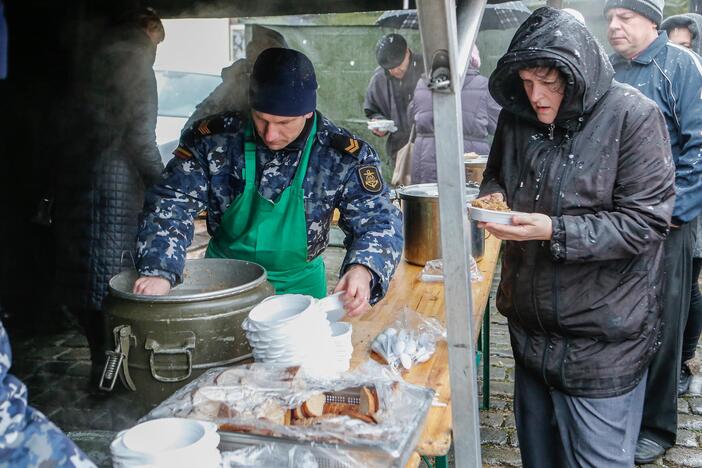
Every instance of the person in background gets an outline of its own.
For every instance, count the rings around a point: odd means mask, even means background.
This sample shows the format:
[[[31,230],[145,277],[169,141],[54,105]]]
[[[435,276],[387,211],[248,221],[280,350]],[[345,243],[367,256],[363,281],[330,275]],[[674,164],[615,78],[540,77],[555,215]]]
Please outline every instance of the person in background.
[[[164,40],[165,34],[161,21],[152,8],[146,8],[128,14],[106,35],[104,44],[98,47],[88,76],[90,80],[83,107],[87,114],[77,130],[83,137],[75,143],[86,145],[71,154],[60,164],[55,206],[55,218],[58,246],[55,287],[58,302],[67,306],[77,318],[87,337],[92,363],[91,382],[96,383],[101,375],[106,345],[102,303],[107,293],[109,280],[124,268],[132,267],[139,214],[143,206],[145,189],[159,179],[163,166],[156,142],[157,88],[153,68],[157,45]]]
[[[689,312],[685,327],[683,337],[680,377],[678,388],[678,396],[688,393],[692,377],[692,373],[687,363],[694,358],[696,349],[702,330],[702,297],[698,281],[700,272],[702,268],[702,219],[699,215],[693,223],[695,224],[696,239],[693,251],[692,276]],[[687,48],[700,55],[702,48],[702,16],[694,13],[670,16],[661,23],[661,29],[667,32],[670,42]]]
[[[513,216],[511,225],[481,222],[481,226],[503,241],[502,272],[496,300],[497,309],[507,318],[515,364],[514,414],[524,468],[632,467],[644,397],[648,365],[658,346],[663,246],[674,204],[674,168],[664,119],[658,107],[633,87],[617,82],[604,50],[585,26],[569,14],[547,7],[536,10],[518,29],[506,54],[500,59],[489,81],[490,92],[502,108],[479,196],[504,201],[512,210],[525,213]]]
[[[386,146],[386,152],[391,161],[391,165],[394,166],[397,152],[408,143],[411,127],[408,115],[408,106],[413,97],[416,85],[422,75],[424,66],[422,56],[413,52],[408,46],[403,36],[393,33],[382,37],[377,43],[375,52],[377,61],[379,65],[372,76],[366,92],[364,103],[364,110],[366,117],[372,120],[384,119],[393,120],[397,130],[388,135],[387,131],[372,130],[375,135],[381,137],[387,137]]]
[[[252,39],[246,46],[246,58],[238,60],[231,65],[222,69],[221,73],[222,81],[197,107],[184,126],[183,131],[189,128],[192,123],[205,117],[227,111],[240,111],[246,114],[249,110],[248,96],[249,86],[249,81],[252,67],[261,52],[269,48],[288,48],[287,43],[282,35],[273,29],[257,25],[252,25]]]
[[[676,197],[670,232],[665,241],[663,300],[663,324],[660,349],[650,365],[641,430],[637,447],[636,462],[640,464],[651,463],[675,444],[678,425],[677,395],[680,375],[683,335],[688,313],[692,283],[692,261],[695,231],[693,222],[702,210],[702,100],[699,93],[702,88],[702,65],[698,56],[690,50],[670,43],[666,32],[657,30],[663,18],[664,0],[606,0],[603,11],[608,23],[608,40],[615,52],[610,58],[615,71],[615,80],[632,85],[657,104],[665,117],[669,136],[669,142],[676,167]]]
[[[13,468],[28,467],[94,468],[95,466],[71,440],[39,411],[27,404],[28,394],[26,386],[9,372],[12,362],[12,355],[9,338],[0,320],[0,465]]]
[[[206,254],[207,258],[229,258],[256,262],[267,269],[267,277],[279,294],[296,293],[320,298],[327,295],[325,265],[321,253],[327,248],[333,209],[338,208],[340,213],[339,226],[346,235],[344,243],[347,250],[336,292],[344,291],[345,309],[350,316],[361,314],[384,296],[402,253],[401,213],[389,198],[389,191],[380,174],[378,155],[372,147],[326,119],[317,109],[317,82],[313,65],[305,55],[292,49],[270,48],[260,54],[252,70],[249,93],[251,110],[248,114],[233,112],[219,114],[194,123],[184,134],[160,181],[148,192],[137,242],[138,248],[137,266],[140,277],[134,284],[134,293],[162,295],[181,282],[187,249],[193,237],[193,217],[203,209],[207,209],[207,227],[212,236]]]
[[[488,136],[494,134],[500,107],[489,94],[488,87],[488,79],[479,74],[480,58],[478,47],[474,46],[463,84],[461,95],[463,126],[463,151],[476,153],[482,155],[487,155],[490,148],[488,141]],[[413,184],[437,182],[437,178],[432,93],[427,86],[426,81],[422,77],[417,85],[413,99],[409,107],[410,120],[415,126],[416,135],[414,149],[411,160],[411,180]]]
[[[702,48],[702,15],[691,13],[671,16],[665,19],[661,24],[661,30],[666,31],[669,41],[673,43],[691,50],[700,55]]]

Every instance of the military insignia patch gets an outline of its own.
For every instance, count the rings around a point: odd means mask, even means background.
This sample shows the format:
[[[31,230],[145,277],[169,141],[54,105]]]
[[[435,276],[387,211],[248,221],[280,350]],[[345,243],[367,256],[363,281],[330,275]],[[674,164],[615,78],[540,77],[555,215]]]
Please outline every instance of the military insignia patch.
[[[336,134],[331,136],[331,142],[333,147],[340,151],[348,153],[354,156],[358,156],[360,151],[361,145],[360,141],[354,138],[340,134]]]
[[[209,122],[208,120],[204,120],[202,121],[201,121],[197,128],[198,132],[202,135],[207,135],[211,134],[211,130],[209,128]]]
[[[383,181],[381,176],[377,167],[373,165],[366,165],[359,168],[358,171],[360,177],[360,181],[362,186],[367,192],[374,193],[379,193],[383,188]]]
[[[180,159],[189,159],[193,157],[193,154],[188,150],[182,146],[178,146],[173,152],[174,156],[178,157]]]

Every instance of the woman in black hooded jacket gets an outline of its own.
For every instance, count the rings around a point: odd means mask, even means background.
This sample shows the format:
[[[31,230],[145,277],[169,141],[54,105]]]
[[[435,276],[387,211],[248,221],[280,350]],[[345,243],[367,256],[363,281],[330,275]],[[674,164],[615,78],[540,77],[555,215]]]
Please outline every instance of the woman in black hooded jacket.
[[[524,466],[632,466],[642,407],[647,365],[656,349],[659,329],[662,241],[667,234],[674,198],[674,172],[665,122],[656,105],[633,88],[615,82],[606,54],[588,30],[571,16],[549,7],[536,10],[517,31],[506,54],[502,57],[490,79],[490,92],[502,108],[480,195],[504,199],[512,210],[528,214],[513,217],[513,225],[485,224],[487,230],[506,241],[496,307],[507,317],[515,360],[515,416]]]

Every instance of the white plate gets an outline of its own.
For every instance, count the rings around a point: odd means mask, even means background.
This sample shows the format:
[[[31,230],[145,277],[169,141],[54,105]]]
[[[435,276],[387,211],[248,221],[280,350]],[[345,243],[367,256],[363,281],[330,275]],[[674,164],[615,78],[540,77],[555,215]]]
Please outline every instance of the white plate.
[[[498,211],[479,208],[469,205],[471,219],[478,221],[495,223],[497,224],[512,225],[512,218],[517,215],[524,215],[525,213],[513,211]]]

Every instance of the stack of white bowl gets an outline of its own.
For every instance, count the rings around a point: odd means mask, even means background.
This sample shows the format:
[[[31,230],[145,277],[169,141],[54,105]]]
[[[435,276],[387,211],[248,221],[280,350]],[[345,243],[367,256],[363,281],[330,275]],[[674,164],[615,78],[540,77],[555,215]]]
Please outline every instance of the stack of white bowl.
[[[175,418],[164,418],[149,421],[139,424],[128,430],[120,432],[110,446],[113,464],[115,468],[146,466],[153,468],[164,468],[194,466],[205,468],[218,468],[221,464],[221,458],[218,446],[220,440],[216,424],[191,419]]]
[[[338,336],[333,336],[332,324],[344,316],[343,305],[338,294],[318,301],[310,296],[295,294],[271,296],[252,309],[242,325],[248,340],[253,349],[253,355],[256,361],[277,363],[287,365],[301,365],[310,373],[320,375],[329,375],[348,370],[352,350],[350,324],[342,324],[343,332],[334,324]]]

